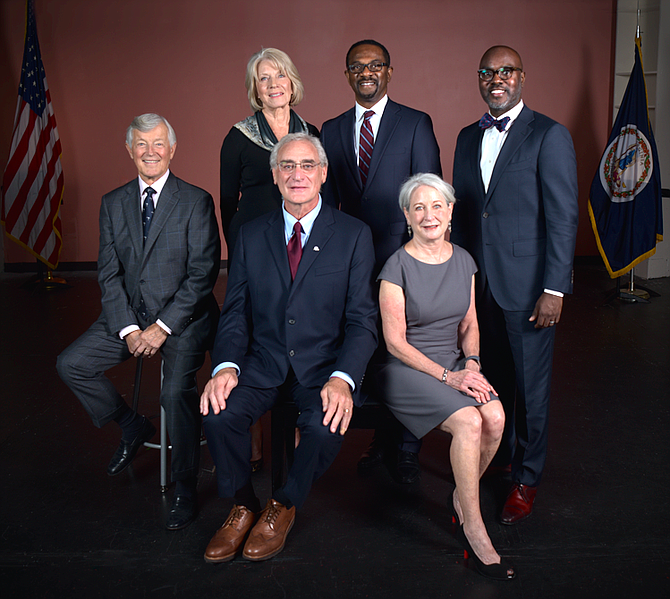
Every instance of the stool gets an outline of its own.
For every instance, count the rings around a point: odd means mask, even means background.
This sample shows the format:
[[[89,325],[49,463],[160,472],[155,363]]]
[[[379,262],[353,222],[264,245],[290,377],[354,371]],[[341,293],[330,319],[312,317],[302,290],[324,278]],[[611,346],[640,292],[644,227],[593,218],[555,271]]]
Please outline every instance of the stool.
[[[271,475],[273,492],[284,485],[286,474],[292,465],[295,446],[295,427],[298,415],[298,409],[291,397],[280,397],[277,403],[271,410]],[[362,406],[353,408],[349,429],[395,429],[398,425],[397,421],[384,403],[377,398],[367,394]]]
[[[160,449],[160,485],[162,494],[167,492],[167,451],[173,447],[168,443],[167,425],[167,421],[165,409],[161,406],[160,409],[160,423],[159,427],[160,443],[153,443],[148,441],[144,443],[145,448]],[[144,357],[140,356],[137,360],[134,384],[132,410],[137,412],[138,407]],[[163,363],[161,360],[161,390],[163,381]],[[206,439],[201,435],[200,446],[206,444]]]

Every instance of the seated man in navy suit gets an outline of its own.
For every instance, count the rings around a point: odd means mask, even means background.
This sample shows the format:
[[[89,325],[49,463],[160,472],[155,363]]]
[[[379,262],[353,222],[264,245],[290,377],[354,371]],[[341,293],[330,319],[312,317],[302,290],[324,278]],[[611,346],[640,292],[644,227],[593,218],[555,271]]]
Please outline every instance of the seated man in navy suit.
[[[232,560],[244,544],[243,558],[254,561],[267,560],[282,551],[297,510],[302,506],[314,481],[325,472],[337,455],[357,400],[365,368],[377,344],[377,309],[373,294],[374,251],[370,229],[358,220],[322,203],[319,192],[327,174],[327,157],[318,139],[305,133],[288,134],[275,145],[270,157],[273,176],[283,198],[283,208],[244,225],[239,233],[212,356],[213,374],[200,399],[205,431],[216,468],[220,497],[234,497],[234,507],[205,550],[205,561],[217,563]],[[285,485],[273,493],[263,512],[251,482],[251,449],[250,426],[275,404],[281,393],[290,393],[300,410],[297,425],[302,435]]]

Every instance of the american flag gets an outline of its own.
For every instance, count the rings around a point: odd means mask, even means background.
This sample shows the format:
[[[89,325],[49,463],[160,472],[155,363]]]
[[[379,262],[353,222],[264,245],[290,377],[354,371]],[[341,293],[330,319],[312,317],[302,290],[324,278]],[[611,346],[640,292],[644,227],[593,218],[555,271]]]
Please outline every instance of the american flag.
[[[39,47],[34,13],[33,0],[28,0],[25,45],[11,148],[3,179],[2,219],[7,235],[52,269],[57,267],[62,246],[61,222],[59,213],[63,195],[63,177],[60,158],[61,146]]]

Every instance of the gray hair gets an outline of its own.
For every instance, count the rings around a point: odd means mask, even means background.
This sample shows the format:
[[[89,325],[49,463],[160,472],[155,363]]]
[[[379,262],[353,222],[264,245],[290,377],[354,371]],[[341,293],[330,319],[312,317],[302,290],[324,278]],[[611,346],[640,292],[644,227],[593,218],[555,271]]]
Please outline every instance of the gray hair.
[[[265,48],[251,56],[247,66],[245,80],[245,84],[247,91],[250,104],[253,111],[258,111],[262,110],[263,106],[259,98],[257,89],[258,83],[258,66],[263,61],[268,61],[278,70],[284,73],[292,83],[292,93],[289,104],[291,107],[296,105],[304,98],[304,86],[296,67],[288,55],[283,51],[273,48]]]
[[[311,134],[303,132],[288,134],[281,139],[273,148],[270,155],[270,165],[272,169],[276,169],[278,165],[278,154],[283,147],[289,143],[297,141],[306,141],[312,144],[317,151],[321,165],[327,168],[328,164],[328,160],[324,149],[319,139]]]
[[[437,175],[430,173],[418,173],[407,179],[400,188],[399,197],[399,202],[400,208],[404,211],[409,211],[411,197],[418,188],[422,186],[427,186],[436,190],[443,198],[447,204],[454,204],[456,200],[453,187]]]
[[[137,130],[144,133],[148,132],[161,124],[165,125],[168,131],[168,139],[170,146],[174,146],[177,143],[175,131],[165,118],[155,113],[146,113],[134,118],[126,132],[126,144],[130,147],[132,146],[133,138],[133,130]]]

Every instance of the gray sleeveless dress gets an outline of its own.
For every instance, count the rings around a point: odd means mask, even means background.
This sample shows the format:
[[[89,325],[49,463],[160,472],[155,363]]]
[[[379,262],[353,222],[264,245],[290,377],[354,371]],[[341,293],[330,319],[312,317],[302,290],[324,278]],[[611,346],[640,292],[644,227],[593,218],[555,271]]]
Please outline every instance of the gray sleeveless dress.
[[[435,265],[422,262],[414,258],[402,247],[391,256],[380,273],[378,280],[385,280],[400,286],[404,291],[406,306],[406,341],[428,357],[442,366],[451,370],[458,369],[457,364],[462,353],[458,347],[458,326],[469,308],[472,277],[477,270],[474,260],[464,249],[454,245],[452,257],[446,263]],[[387,364],[382,367],[379,374],[382,393],[390,409],[399,421],[420,439],[461,407],[481,405],[472,398],[454,389],[431,376],[414,369],[389,354]]]

